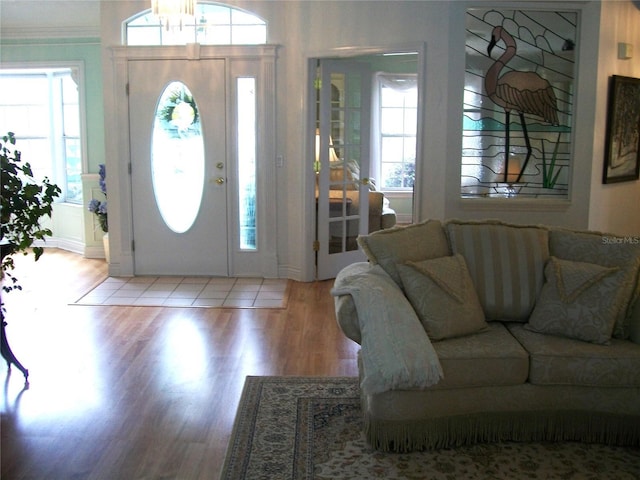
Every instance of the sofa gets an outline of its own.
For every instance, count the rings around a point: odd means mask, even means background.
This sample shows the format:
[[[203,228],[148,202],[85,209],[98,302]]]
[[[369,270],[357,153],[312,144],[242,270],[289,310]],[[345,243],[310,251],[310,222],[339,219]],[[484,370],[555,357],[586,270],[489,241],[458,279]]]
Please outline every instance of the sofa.
[[[364,429],[368,442],[378,450],[399,452],[450,447],[481,442],[510,441],[577,441],[640,446],[640,303],[639,298],[640,238],[536,225],[518,225],[495,221],[430,220],[404,227],[396,227],[357,238],[369,261],[346,266],[336,277],[332,290],[337,321],[345,335],[360,345],[358,360]]]
[[[382,191],[368,191],[368,229],[369,233],[384,229],[388,229],[396,225],[396,212],[389,207],[389,202]],[[330,217],[338,216],[342,216],[342,202],[346,200],[347,206],[345,215],[358,215],[360,194],[357,190],[329,190],[330,213]],[[355,228],[354,239],[357,238],[358,232]],[[332,211],[334,207],[336,209],[335,216]]]
[[[345,226],[340,218],[344,216],[348,217],[358,215],[360,207],[360,173],[358,163],[353,161],[349,162],[334,161],[330,162],[329,175],[329,218],[335,220],[329,222],[329,253],[339,253],[345,248],[349,251],[358,249],[357,240],[360,226],[358,221],[347,221]],[[382,192],[375,189],[375,183],[372,179],[368,179],[369,183],[368,200],[368,232],[372,233],[376,231],[390,228],[396,225],[396,213],[389,205],[389,201]],[[316,199],[319,195],[319,189],[316,185]],[[343,235],[346,242],[346,248],[343,244]],[[347,228],[345,233],[342,229]]]

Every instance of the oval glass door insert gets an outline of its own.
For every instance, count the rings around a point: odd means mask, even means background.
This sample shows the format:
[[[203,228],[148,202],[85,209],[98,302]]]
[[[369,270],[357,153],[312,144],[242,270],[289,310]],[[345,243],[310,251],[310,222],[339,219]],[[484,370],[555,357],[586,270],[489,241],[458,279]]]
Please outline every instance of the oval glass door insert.
[[[205,175],[205,167],[204,144],[198,107],[189,89],[182,82],[176,81],[170,83],[160,96],[156,110],[152,136],[151,159],[152,182],[156,203],[162,218],[168,227],[176,233],[184,233],[193,226],[201,206]]]

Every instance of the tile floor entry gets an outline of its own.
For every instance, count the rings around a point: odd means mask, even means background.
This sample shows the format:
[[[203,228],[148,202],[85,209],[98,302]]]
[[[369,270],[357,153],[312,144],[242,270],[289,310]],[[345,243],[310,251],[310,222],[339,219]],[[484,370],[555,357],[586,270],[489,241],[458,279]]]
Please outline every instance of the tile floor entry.
[[[284,279],[197,277],[166,277],[139,276],[135,277],[110,277],[74,303],[78,305],[158,306],[171,307],[219,307],[242,308],[286,308],[288,293],[288,280]]]

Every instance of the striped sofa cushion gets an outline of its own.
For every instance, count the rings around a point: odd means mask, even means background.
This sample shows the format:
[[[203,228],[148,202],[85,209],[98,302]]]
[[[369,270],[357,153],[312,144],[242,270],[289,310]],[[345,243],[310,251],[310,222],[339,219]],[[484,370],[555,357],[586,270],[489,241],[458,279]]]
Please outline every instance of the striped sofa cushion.
[[[544,282],[544,267],[549,257],[548,231],[543,227],[513,225],[495,221],[467,222],[453,220],[446,223],[446,230],[453,253],[463,255],[465,259],[486,317],[491,320],[527,321]]]

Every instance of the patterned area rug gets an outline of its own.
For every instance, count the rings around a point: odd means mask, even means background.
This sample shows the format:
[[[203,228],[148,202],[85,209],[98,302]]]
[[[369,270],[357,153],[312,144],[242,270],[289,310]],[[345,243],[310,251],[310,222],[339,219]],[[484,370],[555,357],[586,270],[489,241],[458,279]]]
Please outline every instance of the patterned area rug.
[[[392,479],[465,480],[484,479],[633,480],[640,479],[640,449],[577,443],[508,443],[488,444],[407,454],[393,454],[377,452],[368,447],[361,432],[361,415],[357,382],[356,378],[251,377],[247,377],[221,478],[225,480],[254,479],[277,480],[300,479],[333,480],[358,479]]]

